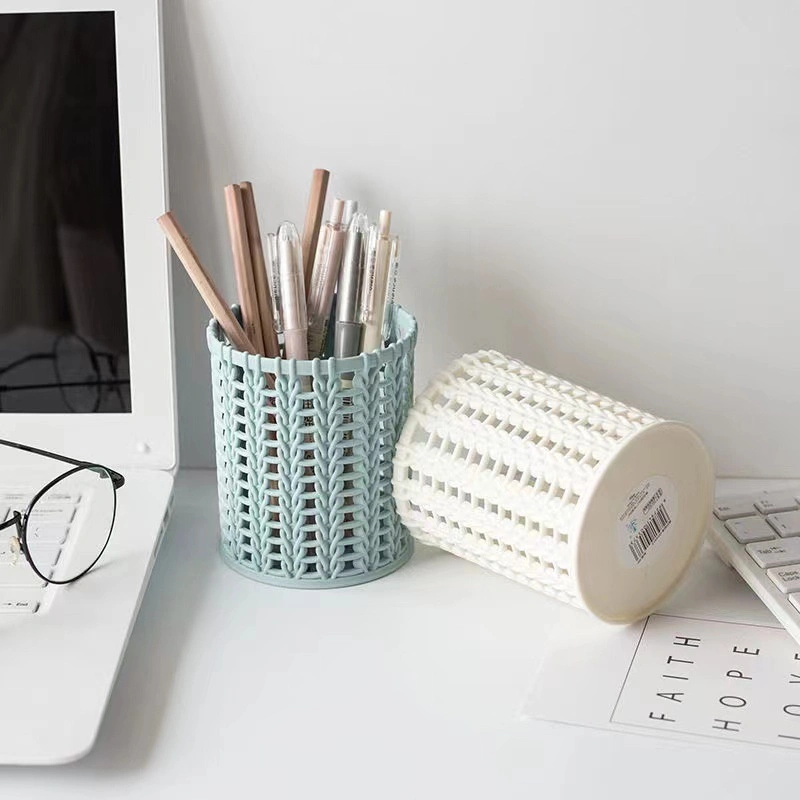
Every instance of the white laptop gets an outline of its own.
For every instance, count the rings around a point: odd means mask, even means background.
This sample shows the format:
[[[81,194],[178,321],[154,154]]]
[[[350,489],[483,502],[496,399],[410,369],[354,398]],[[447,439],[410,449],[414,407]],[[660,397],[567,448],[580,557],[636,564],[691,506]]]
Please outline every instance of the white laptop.
[[[153,0],[0,0],[0,438],[64,455],[78,466],[0,445],[0,522],[26,518],[27,550],[20,551],[19,525],[11,522],[0,533],[0,764],[46,764],[67,762],[87,754],[94,742],[167,523],[177,458],[170,273],[167,249],[155,219],[166,207],[159,5]],[[107,545],[92,570],[74,582],[58,585],[90,565],[104,541],[99,529],[110,520],[116,482],[116,515]],[[72,469],[76,471],[40,495],[50,482]]]

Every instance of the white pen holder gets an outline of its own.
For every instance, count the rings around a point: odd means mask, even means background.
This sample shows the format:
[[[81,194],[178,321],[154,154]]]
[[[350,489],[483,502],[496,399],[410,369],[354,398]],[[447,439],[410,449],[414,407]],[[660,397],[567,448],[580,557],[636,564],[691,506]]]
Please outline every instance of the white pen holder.
[[[446,550],[566,602],[582,607],[603,620],[622,623],[637,620],[658,607],[677,585],[701,543],[710,514],[713,494],[713,471],[709,456],[699,437],[685,424],[665,421],[496,353],[484,351],[458,359],[418,398],[401,434],[395,459],[394,494],[400,517],[416,539]]]

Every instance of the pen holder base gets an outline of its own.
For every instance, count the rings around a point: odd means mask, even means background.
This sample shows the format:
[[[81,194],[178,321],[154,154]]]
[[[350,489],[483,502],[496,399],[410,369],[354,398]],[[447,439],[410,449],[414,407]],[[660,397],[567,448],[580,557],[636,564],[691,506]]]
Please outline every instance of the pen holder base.
[[[207,337],[211,357],[221,536],[220,549],[223,561],[242,575],[276,586],[302,588],[333,588],[371,581],[398,569],[412,556],[412,539],[398,517],[392,493],[392,471],[395,446],[413,398],[413,359],[418,327],[412,315],[397,306],[390,345],[353,358],[304,361],[264,358],[234,350],[224,339],[215,321],[210,322]]]
[[[296,577],[282,577],[257,571],[237,560],[229,548],[226,548],[224,542],[220,542],[220,554],[223,561],[227,566],[245,577],[277,587],[290,588],[317,589],[340,588],[362,584],[384,577],[394,572],[408,562],[413,554],[413,540],[410,540],[407,546],[400,556],[379,569],[351,574],[344,577],[327,580],[307,580],[299,583]]]

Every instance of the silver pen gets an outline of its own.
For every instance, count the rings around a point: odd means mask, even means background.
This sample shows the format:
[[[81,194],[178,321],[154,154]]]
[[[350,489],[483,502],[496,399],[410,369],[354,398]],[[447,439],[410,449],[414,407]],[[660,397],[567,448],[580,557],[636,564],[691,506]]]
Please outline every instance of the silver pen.
[[[361,351],[362,326],[360,322],[360,297],[363,277],[366,237],[369,230],[369,223],[367,215],[363,213],[358,213],[353,216],[349,226],[343,261],[340,274],[337,298],[336,323],[334,346],[334,354],[338,359],[358,355]]]
[[[326,339],[333,301],[341,266],[343,247],[347,234],[346,228],[341,224],[345,202],[337,198],[334,202],[330,219],[321,231],[311,281],[311,285],[307,300],[308,324],[308,355],[311,359],[322,356]]]

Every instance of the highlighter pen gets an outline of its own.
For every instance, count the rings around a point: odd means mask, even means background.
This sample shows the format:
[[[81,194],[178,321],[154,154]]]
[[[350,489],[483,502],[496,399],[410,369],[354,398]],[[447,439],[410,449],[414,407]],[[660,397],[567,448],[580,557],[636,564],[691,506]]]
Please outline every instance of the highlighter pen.
[[[391,237],[390,247],[389,268],[383,323],[382,336],[384,343],[388,342],[391,338],[394,321],[394,311],[400,254],[400,240],[398,236]]]
[[[361,351],[362,328],[359,318],[360,314],[359,305],[363,276],[366,236],[369,229],[368,216],[363,213],[356,213],[352,219],[348,230],[338,289],[334,347],[334,355],[338,358],[345,358],[358,355]]]
[[[307,314],[300,238],[294,225],[290,222],[284,222],[279,226],[277,236],[277,252],[281,302],[281,317],[284,338],[285,358],[307,359]]]
[[[341,225],[345,202],[337,198],[334,202],[330,220],[325,225],[321,233],[317,250],[308,299],[308,357],[313,359],[323,354],[334,294],[339,276],[347,230]]]
[[[389,211],[381,210],[378,225],[371,228],[367,260],[367,271],[368,282],[362,305],[362,321],[364,325],[363,352],[371,352],[381,347],[382,343],[383,318],[385,306],[389,270],[390,244],[389,234],[391,215]]]

